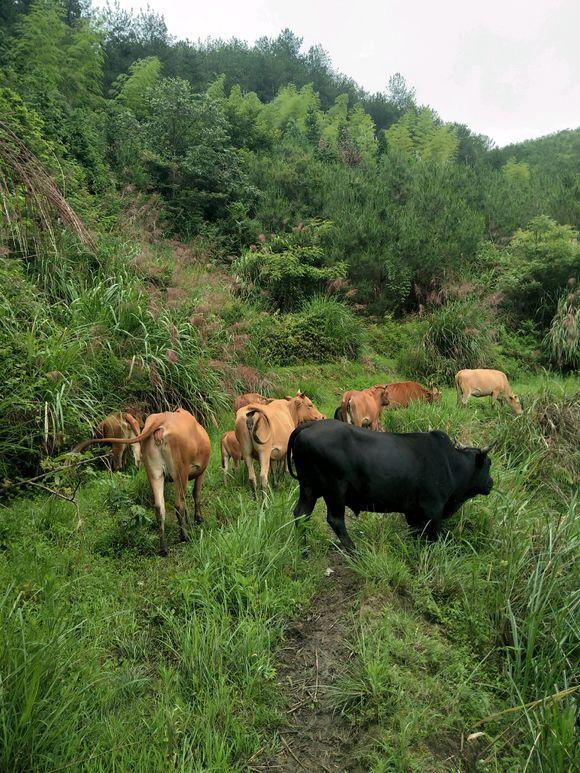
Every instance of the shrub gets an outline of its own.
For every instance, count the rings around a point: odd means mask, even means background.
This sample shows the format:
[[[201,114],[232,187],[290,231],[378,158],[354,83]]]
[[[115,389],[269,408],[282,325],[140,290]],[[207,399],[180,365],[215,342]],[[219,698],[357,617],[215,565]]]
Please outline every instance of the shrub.
[[[284,316],[263,316],[252,331],[262,357],[268,363],[286,365],[309,362],[324,362],[342,357],[353,359],[359,355],[363,342],[363,326],[347,306],[334,299],[321,296],[317,296],[303,306],[301,312]]]
[[[576,370],[580,368],[580,290],[576,290],[559,300],[556,312],[549,330],[544,339],[543,343],[550,360],[561,370]]]
[[[403,372],[416,377],[431,377],[451,382],[455,373],[463,368],[492,367],[498,359],[498,348],[494,340],[491,322],[483,306],[473,299],[452,302],[433,312],[428,321],[428,329],[420,343],[399,357],[399,366]]]
[[[234,262],[233,269],[237,273],[248,297],[257,294],[272,309],[284,311],[296,310],[306,300],[322,290],[329,281],[346,277],[346,263],[340,262],[330,267],[325,265],[325,251],[322,245],[322,240],[332,227],[329,222],[311,221],[305,225],[296,226],[291,233],[274,236],[270,242],[263,241],[259,247],[255,245]]]
[[[534,317],[546,329],[556,309],[557,301],[570,278],[577,276],[580,254],[577,231],[570,225],[560,225],[544,215],[533,219],[525,229],[517,230],[508,249],[504,255],[505,265],[501,288],[506,294],[510,309],[521,318]]]
[[[417,318],[409,318],[405,320],[394,320],[392,316],[387,314],[382,322],[373,326],[370,330],[371,343],[377,352],[386,357],[395,358],[412,349],[425,334],[428,324],[426,320]]]

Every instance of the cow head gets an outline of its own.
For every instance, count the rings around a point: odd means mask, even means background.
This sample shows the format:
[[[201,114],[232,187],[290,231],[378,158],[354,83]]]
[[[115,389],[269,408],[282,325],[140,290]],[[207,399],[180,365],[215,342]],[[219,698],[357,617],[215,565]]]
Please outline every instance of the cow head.
[[[491,464],[491,460],[489,457],[489,452],[495,444],[495,442],[489,446],[481,449],[477,448],[470,448],[462,449],[464,453],[468,453],[473,459],[473,466],[469,488],[469,496],[482,495],[486,496],[491,492],[493,485],[493,480],[490,474]]]
[[[302,392],[298,391],[296,396],[293,398],[286,398],[292,402],[296,417],[297,424],[307,421],[315,421],[323,419],[327,419],[325,415],[318,411],[310,399]]]
[[[380,405],[384,407],[389,405],[388,384],[377,384],[370,389],[375,395],[376,399],[380,401]]]
[[[508,403],[515,414],[519,415],[523,412],[523,408],[519,399],[516,395],[512,394],[507,397]]]
[[[443,393],[434,386],[432,380],[429,383],[429,390],[428,402],[435,402],[440,401],[442,394]]]

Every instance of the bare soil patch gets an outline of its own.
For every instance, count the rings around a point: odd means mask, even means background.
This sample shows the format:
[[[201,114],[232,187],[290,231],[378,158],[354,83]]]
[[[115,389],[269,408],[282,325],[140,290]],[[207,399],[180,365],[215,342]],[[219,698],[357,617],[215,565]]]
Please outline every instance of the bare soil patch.
[[[281,746],[275,755],[262,758],[251,763],[251,770],[298,771],[339,771],[353,773],[364,770],[356,760],[355,754],[360,730],[344,717],[333,711],[329,697],[330,689],[344,671],[352,654],[347,642],[353,611],[357,602],[358,579],[339,552],[331,551],[328,556],[328,567],[333,571],[324,578],[321,590],[301,619],[295,620],[289,627],[278,656],[278,678],[279,686],[287,701],[286,722],[279,732]]]

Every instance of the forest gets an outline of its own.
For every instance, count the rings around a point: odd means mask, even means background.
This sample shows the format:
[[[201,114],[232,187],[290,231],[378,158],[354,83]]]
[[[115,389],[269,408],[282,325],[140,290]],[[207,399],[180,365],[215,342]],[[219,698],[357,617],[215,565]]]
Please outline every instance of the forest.
[[[575,735],[578,666],[577,517],[580,339],[580,127],[503,148],[421,104],[401,73],[386,74],[384,92],[370,93],[334,68],[327,52],[286,29],[275,38],[189,41],[172,38],[160,13],[91,6],[90,0],[4,0],[0,6],[0,572],[0,770],[13,770],[373,770],[572,770],[579,761]],[[345,390],[410,378],[442,389],[442,401],[385,412],[384,428],[397,433],[441,428],[465,444],[485,444],[496,437],[497,494],[465,505],[442,540],[428,545],[411,539],[396,516],[363,515],[348,528],[357,535],[358,554],[348,558],[329,551],[325,518],[315,518],[306,562],[288,525],[297,492],[289,478],[263,498],[253,499],[240,472],[224,488],[219,463],[219,432],[234,428],[233,397],[249,390],[280,397],[303,390],[329,418]],[[187,408],[210,433],[213,455],[203,493],[206,513],[199,535],[164,559],[156,555],[155,528],[145,470],[106,471],[88,455],[67,467],[67,452],[112,410],[146,414]],[[351,601],[331,623],[344,664],[320,674],[316,648],[316,690],[296,696],[282,681],[300,673],[279,651],[299,619],[340,602],[342,592]],[[455,404],[454,375],[465,367],[503,370],[522,399],[521,417],[477,399],[464,408]],[[315,752],[303,731],[285,736],[290,711],[328,740]]]

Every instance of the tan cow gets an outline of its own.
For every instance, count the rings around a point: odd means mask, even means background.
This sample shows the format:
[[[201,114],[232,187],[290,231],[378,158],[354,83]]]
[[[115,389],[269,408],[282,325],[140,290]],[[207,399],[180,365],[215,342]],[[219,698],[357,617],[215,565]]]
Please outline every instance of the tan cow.
[[[491,396],[493,405],[499,399],[505,400],[515,414],[521,414],[523,409],[519,400],[510,387],[507,377],[502,371],[490,369],[465,369],[458,372],[455,377],[458,401],[465,406],[470,396],[480,397]]]
[[[238,441],[236,437],[235,431],[227,431],[222,434],[221,441],[221,461],[224,479],[224,485],[227,485],[227,477],[229,461],[231,458],[234,471],[237,469],[238,464],[242,457],[241,449]]]
[[[257,485],[253,462],[254,457],[258,459],[260,466],[260,481],[262,490],[267,491],[269,470],[271,461],[285,460],[288,440],[293,429],[301,422],[326,418],[303,393],[299,392],[296,396],[272,401],[265,405],[250,404],[239,409],[236,415],[235,432],[247,470],[251,486],[255,492]]]
[[[267,404],[271,402],[272,398],[268,398],[254,392],[255,393],[247,393],[240,395],[235,399],[234,404],[234,411],[237,413],[238,410],[243,407],[250,404]]]
[[[141,443],[142,458],[152,490],[159,531],[161,555],[167,555],[167,547],[165,537],[165,516],[164,481],[166,477],[175,483],[176,507],[182,540],[189,540],[186,528],[189,524],[186,502],[188,480],[195,479],[193,495],[195,509],[194,514],[196,523],[201,522],[201,487],[204,475],[210,459],[210,440],[205,430],[189,412],[181,408],[176,411],[150,415],[147,419],[143,431],[136,437],[130,439],[110,437],[86,440],[77,447],[80,451],[94,443],[129,444]]]
[[[93,437],[97,439],[109,438],[135,438],[141,431],[140,421],[131,414],[127,412],[111,413],[94,428]],[[112,445],[113,471],[121,470],[123,466],[123,461],[126,445]],[[141,448],[139,443],[132,444],[132,451],[135,464],[138,469],[141,461]],[[79,452],[79,444],[73,448],[73,452]]]
[[[407,381],[388,384],[385,390],[387,394],[389,402],[389,407],[393,408],[400,407],[406,407],[412,402],[418,400],[423,400],[430,403],[440,400],[441,396],[441,392],[434,387],[427,389],[417,382],[413,381]]]
[[[389,398],[386,390],[388,385],[381,384],[362,390],[351,390],[344,393],[341,404],[342,420],[359,427],[369,428],[373,430],[382,431],[381,417],[383,408],[389,404]]]

